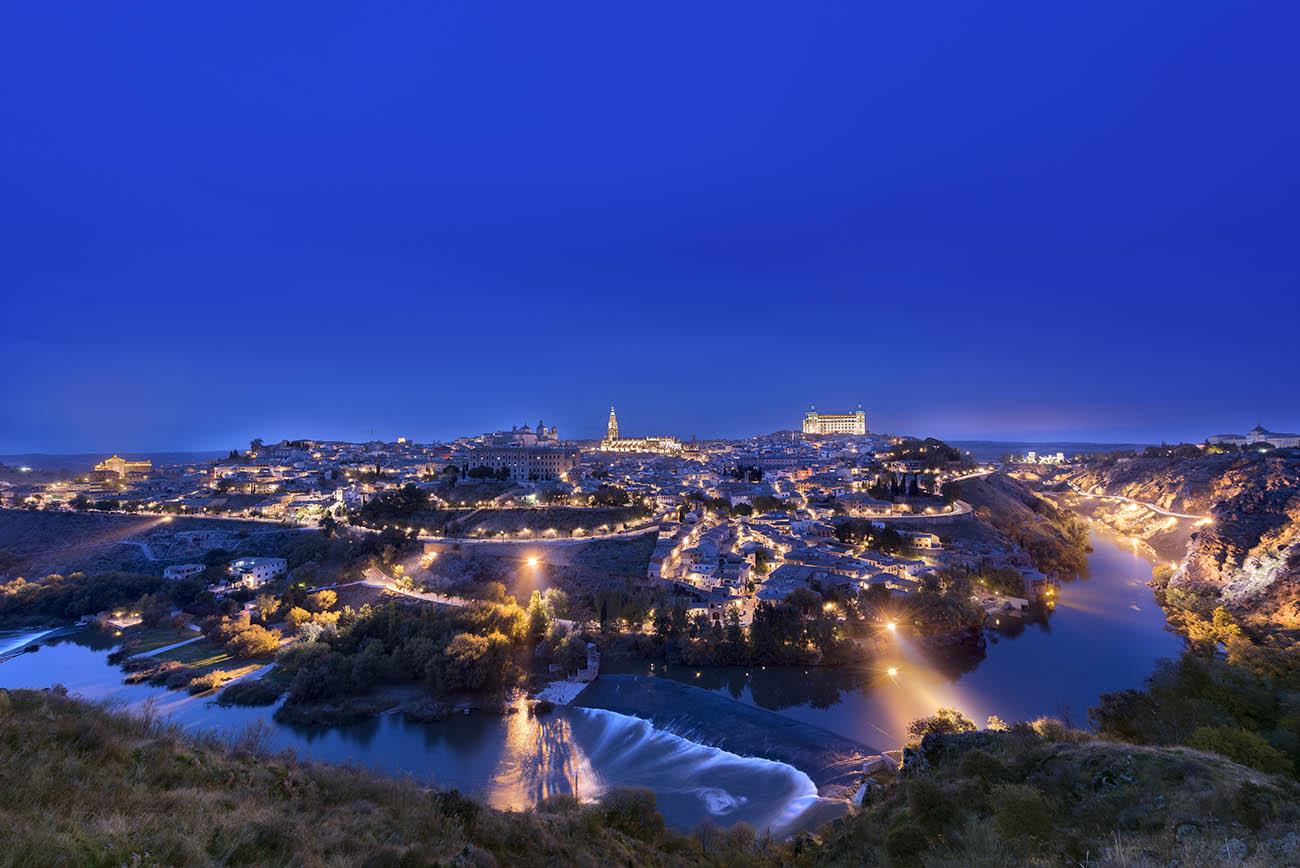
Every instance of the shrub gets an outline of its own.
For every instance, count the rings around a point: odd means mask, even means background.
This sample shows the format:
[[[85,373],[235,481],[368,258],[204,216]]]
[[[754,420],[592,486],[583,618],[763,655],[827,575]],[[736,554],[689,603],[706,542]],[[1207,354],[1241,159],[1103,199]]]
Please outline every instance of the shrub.
[[[1022,841],[1026,839],[1046,840],[1052,832],[1055,814],[1053,803],[1045,794],[1032,786],[1017,784],[1005,784],[994,789],[991,800],[995,806],[994,826],[999,835],[1010,841]]]
[[[237,682],[226,687],[219,696],[217,701],[220,706],[264,706],[273,704],[279,697],[283,691],[265,678],[249,678]]]
[[[187,689],[190,694],[198,694],[221,687],[230,677],[226,672],[219,670],[214,671],[195,677],[189,681]]]
[[[601,799],[598,810],[607,825],[641,841],[652,843],[660,839],[665,831],[664,820],[657,810],[656,797],[650,789],[614,789]]]
[[[930,842],[928,836],[919,828],[912,825],[904,824],[891,829],[885,839],[885,850],[892,864],[898,866],[920,865],[922,854],[928,849]]]
[[[1288,758],[1257,734],[1238,727],[1226,726],[1210,727],[1201,727],[1195,730],[1187,743],[1192,748],[1221,755],[1235,762],[1269,773],[1286,773],[1292,765]]]
[[[974,723],[957,710],[948,708],[939,708],[934,715],[920,718],[911,722],[907,730],[912,742],[919,743],[925,736],[933,734],[954,734],[974,731],[976,727]]]
[[[1069,728],[1065,723],[1058,719],[1049,717],[1041,717],[1031,722],[1030,725],[1035,734],[1049,742],[1076,742],[1081,740],[1085,737],[1083,734]]]
[[[1000,760],[985,751],[976,749],[968,751],[963,755],[960,766],[960,771],[963,776],[976,779],[988,783],[998,782],[1004,779],[1006,775],[1006,769]]]
[[[249,625],[238,630],[226,643],[227,650],[235,657],[245,659],[271,655],[275,653],[279,646],[280,634],[257,625]]]
[[[907,789],[908,814],[913,821],[931,832],[937,832],[953,824],[958,814],[957,808],[942,788],[933,782],[925,779],[919,779],[908,782]]]

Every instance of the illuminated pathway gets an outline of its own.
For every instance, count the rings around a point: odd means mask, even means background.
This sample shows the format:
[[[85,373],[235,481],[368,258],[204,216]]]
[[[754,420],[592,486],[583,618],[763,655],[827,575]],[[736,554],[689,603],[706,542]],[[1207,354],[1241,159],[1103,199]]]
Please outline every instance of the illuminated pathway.
[[[1201,522],[1208,523],[1213,521],[1212,517],[1208,516],[1180,513],[1169,510],[1154,504],[1119,495],[1098,494],[1085,491],[1077,487],[1071,482],[1070,487],[1076,493],[1086,497],[1111,500],[1133,504],[1144,507],[1162,515],[1178,518],[1194,520]]]

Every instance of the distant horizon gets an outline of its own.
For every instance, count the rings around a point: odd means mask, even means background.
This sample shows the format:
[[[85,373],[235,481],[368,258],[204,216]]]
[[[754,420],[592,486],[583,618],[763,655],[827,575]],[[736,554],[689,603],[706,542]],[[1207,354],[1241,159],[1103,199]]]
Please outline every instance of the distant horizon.
[[[201,449],[90,449],[62,452],[25,451],[0,453],[0,462],[8,463],[8,459],[35,458],[62,459],[118,455],[129,458],[165,455],[184,456],[217,456],[246,448],[248,443],[226,447]],[[971,438],[937,438],[951,445],[966,446],[982,445],[995,446],[1047,446],[1116,447],[1157,445],[1151,441],[1110,440],[1094,441],[1063,438],[1043,440]],[[303,436],[271,439],[263,438],[267,445],[300,439],[353,443],[379,442],[394,443],[397,437],[377,437],[372,440],[340,440],[333,438]],[[421,440],[417,438],[407,438],[419,445],[452,443],[456,438],[448,440]],[[561,441],[596,442],[598,437],[561,437]],[[750,437],[708,437],[699,440],[744,440]],[[765,436],[783,432],[779,430],[751,436]],[[902,436],[928,437],[933,435],[919,434]],[[876,436],[899,436],[889,432]],[[1170,443],[1203,441],[1163,441]]]

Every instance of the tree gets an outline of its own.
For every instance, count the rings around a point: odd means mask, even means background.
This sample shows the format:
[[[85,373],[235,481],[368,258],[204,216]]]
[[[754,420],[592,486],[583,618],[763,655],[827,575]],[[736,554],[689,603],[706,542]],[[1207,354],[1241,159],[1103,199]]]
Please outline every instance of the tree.
[[[83,493],[78,493],[70,500],[70,506],[74,509],[80,511],[87,510],[91,504],[90,499]]]
[[[550,630],[551,617],[543,600],[542,594],[538,590],[534,590],[530,598],[527,611],[528,620],[527,633],[529,643],[535,645],[542,641]]]
[[[909,724],[907,729],[911,742],[920,743],[927,735],[936,734],[955,734],[974,731],[976,727],[974,723],[957,710],[949,708],[939,708],[934,715],[916,719]]]
[[[294,606],[288,613],[285,619],[287,624],[296,631],[304,624],[311,622],[312,616],[310,612],[300,607]]]
[[[246,659],[271,655],[279,648],[280,634],[257,625],[247,625],[236,632],[226,643],[227,650],[236,658]]]
[[[254,601],[255,607],[260,619],[264,622],[270,622],[280,609],[280,600],[273,595],[264,593],[257,596]]]
[[[319,526],[326,539],[334,537],[337,532],[340,524],[332,512],[326,512],[319,522]]]
[[[306,599],[307,606],[311,611],[318,612],[323,612],[328,610],[334,606],[337,601],[337,594],[334,590],[328,589],[324,589],[308,595]]]
[[[1240,764],[1266,772],[1277,774],[1291,771],[1292,765],[1290,758],[1272,746],[1258,734],[1235,726],[1203,726],[1195,730],[1188,741],[1188,746],[1195,749],[1220,754]]]

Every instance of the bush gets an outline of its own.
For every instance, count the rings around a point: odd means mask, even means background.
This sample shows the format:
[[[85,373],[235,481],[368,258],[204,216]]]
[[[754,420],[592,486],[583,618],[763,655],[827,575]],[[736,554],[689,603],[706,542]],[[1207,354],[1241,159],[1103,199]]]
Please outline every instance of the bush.
[[[995,806],[994,827],[1000,836],[1009,841],[1023,841],[1027,839],[1045,840],[1052,834],[1055,815],[1053,803],[1045,794],[1032,786],[1017,784],[1006,784],[994,789],[991,800]]]
[[[985,751],[976,749],[968,751],[963,755],[960,766],[960,772],[964,777],[977,779],[986,783],[998,782],[1004,779],[1006,775],[1006,769],[1000,760]]]
[[[908,782],[907,789],[908,814],[913,821],[931,832],[938,832],[954,823],[958,815],[956,806],[941,787],[929,780],[919,779]]]
[[[616,789],[605,795],[600,801],[598,809],[605,824],[634,838],[649,843],[657,842],[664,835],[665,827],[663,817],[658,813],[656,798],[650,789]]]
[[[274,685],[265,678],[249,678],[237,682],[226,687],[217,699],[218,704],[224,706],[264,706],[273,704],[279,697],[283,691],[280,687]]]
[[[279,647],[280,634],[257,625],[249,625],[238,630],[226,643],[227,650],[236,658],[245,659],[273,655]]]
[[[220,688],[230,677],[229,673],[219,670],[214,671],[195,677],[188,682],[187,690],[191,694],[197,694]]]
[[[955,734],[974,731],[976,727],[974,723],[957,710],[948,708],[941,708],[933,715],[920,718],[911,722],[907,730],[912,742],[919,743],[925,736],[933,734]]]
[[[905,824],[891,829],[885,839],[885,850],[892,864],[898,866],[920,865],[922,854],[928,849],[930,842],[928,836],[918,827]]]
[[[1194,731],[1187,743],[1192,748],[1221,755],[1233,761],[1265,772],[1279,774],[1290,770],[1293,763],[1283,754],[1274,748],[1263,738],[1257,734],[1238,727],[1226,726],[1201,727]]]

